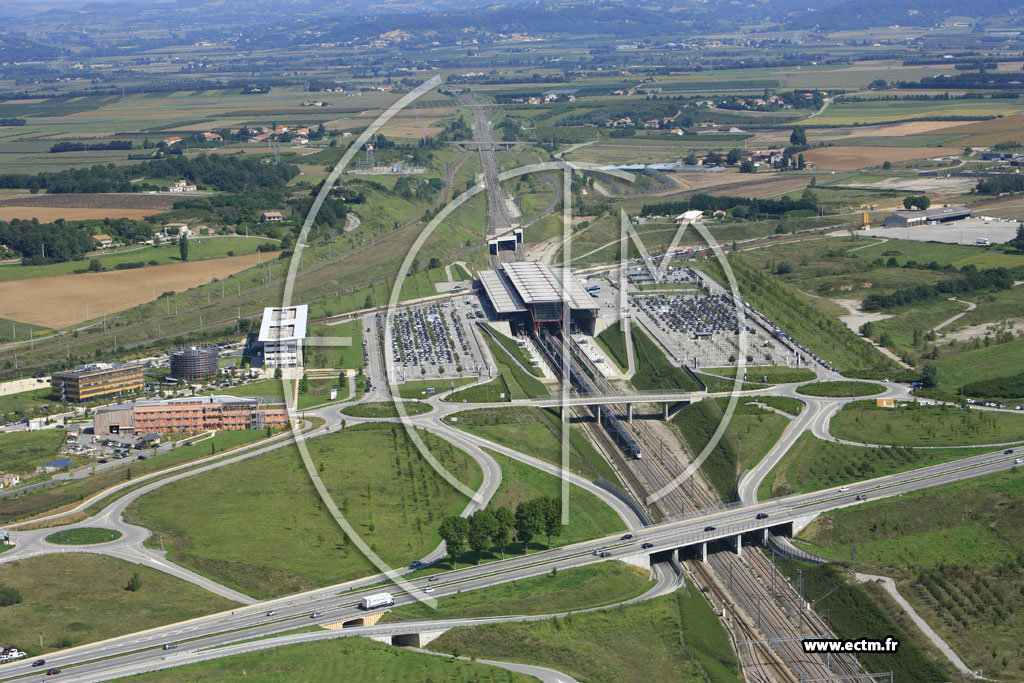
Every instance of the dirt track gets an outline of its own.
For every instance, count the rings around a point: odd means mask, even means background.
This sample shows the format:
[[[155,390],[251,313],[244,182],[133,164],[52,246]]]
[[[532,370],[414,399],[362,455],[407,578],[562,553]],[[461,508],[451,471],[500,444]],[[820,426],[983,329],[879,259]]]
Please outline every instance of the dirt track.
[[[240,256],[148,267],[130,270],[64,275],[0,283],[0,317],[57,329],[87,320],[86,303],[89,308],[88,317],[93,318],[125,310],[152,300],[154,291],[157,296],[166,291],[183,291],[208,282],[210,278],[222,278],[257,264],[260,260],[259,253]],[[275,257],[275,252],[262,254],[263,262]]]

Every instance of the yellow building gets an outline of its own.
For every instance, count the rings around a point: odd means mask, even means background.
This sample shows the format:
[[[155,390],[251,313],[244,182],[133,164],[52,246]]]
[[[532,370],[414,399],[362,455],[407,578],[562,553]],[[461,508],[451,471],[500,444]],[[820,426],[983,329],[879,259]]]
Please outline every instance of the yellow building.
[[[110,396],[142,388],[144,384],[144,369],[142,365],[117,363],[97,363],[77,368],[73,370],[53,373],[51,382],[53,398],[64,401],[77,402],[91,400],[95,398]]]

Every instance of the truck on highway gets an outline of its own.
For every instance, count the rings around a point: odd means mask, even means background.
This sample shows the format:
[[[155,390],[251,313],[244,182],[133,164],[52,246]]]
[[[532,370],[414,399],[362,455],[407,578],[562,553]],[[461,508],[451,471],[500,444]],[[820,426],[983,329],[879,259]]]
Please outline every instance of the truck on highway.
[[[396,603],[393,595],[387,592],[366,596],[361,599],[360,608],[364,610],[369,610],[387,606],[392,606]]]

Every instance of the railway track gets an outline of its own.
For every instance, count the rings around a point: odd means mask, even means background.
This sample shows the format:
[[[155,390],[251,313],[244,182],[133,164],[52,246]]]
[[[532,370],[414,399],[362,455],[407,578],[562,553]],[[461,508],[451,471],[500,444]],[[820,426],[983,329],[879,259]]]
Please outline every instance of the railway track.
[[[838,675],[855,676],[861,673],[860,664],[851,656],[826,656],[805,653],[801,641],[804,637],[823,636],[829,633],[828,625],[813,610],[804,605],[796,590],[778,574],[758,548],[747,548],[742,556],[728,552],[709,554],[707,563],[693,561],[686,563],[691,573],[719,598],[724,622],[730,629],[748,681],[793,681],[803,678],[827,679]],[[600,439],[606,450],[613,454],[630,487],[644,500],[645,493],[662,488],[684,471],[686,465],[673,454],[680,449],[670,447],[642,422],[630,424],[619,422],[638,443],[644,443],[643,458],[630,460],[623,456],[622,447],[601,427],[589,431],[600,433]],[[723,506],[721,500],[701,476],[686,478],[683,486],[672,489],[666,496],[650,505],[652,515],[663,519]],[[575,345],[570,336],[568,349],[578,382],[589,380],[599,391],[614,392],[614,387]],[[539,344],[557,371],[562,366],[552,342]],[[625,410],[620,406],[608,406],[620,414]]]

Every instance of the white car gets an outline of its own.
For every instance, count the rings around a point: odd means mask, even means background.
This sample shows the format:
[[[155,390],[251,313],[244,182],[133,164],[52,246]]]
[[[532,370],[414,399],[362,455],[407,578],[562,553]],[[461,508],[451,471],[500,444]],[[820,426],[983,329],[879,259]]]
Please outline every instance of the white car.
[[[428,587],[423,590],[424,593],[430,593],[434,592],[435,588],[433,587]]]
[[[839,492],[844,493],[849,491],[849,487],[847,486],[843,486],[838,489]]]

